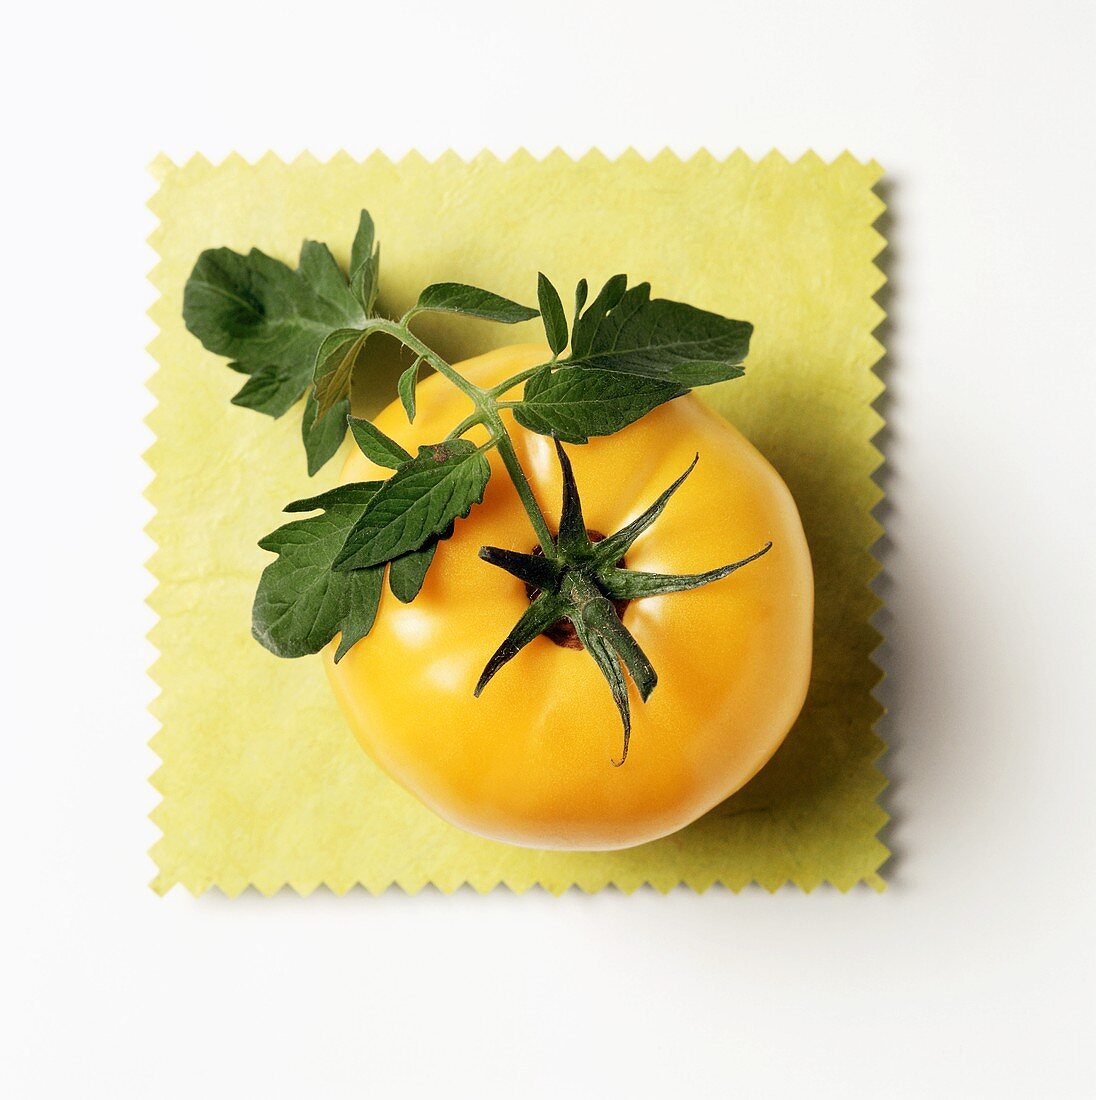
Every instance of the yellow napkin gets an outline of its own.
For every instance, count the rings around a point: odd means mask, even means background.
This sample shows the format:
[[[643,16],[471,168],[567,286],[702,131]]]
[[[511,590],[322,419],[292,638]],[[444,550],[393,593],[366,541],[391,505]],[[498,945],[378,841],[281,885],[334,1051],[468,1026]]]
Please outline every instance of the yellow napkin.
[[[870,513],[882,494],[871,478],[882,458],[870,441],[883,422],[870,406],[883,387],[871,369],[883,350],[871,334],[884,315],[872,297],[885,280],[873,261],[885,242],[871,226],[884,207],[872,189],[882,170],[844,154],[828,165],[811,153],[793,164],[774,152],[762,159],[625,155],[613,162],[594,152],[576,161],[558,152],[541,161],[523,152],[502,163],[495,156],[352,160],[343,153],[322,165],[307,153],[289,165],[269,154],[253,165],[234,155],[216,167],[198,156],[179,168],[163,157],[152,168],[161,185],[150,205],[161,221],[151,240],[161,258],[151,277],[161,296],[151,312],[161,331],[150,347],[160,367],[149,384],[159,403],[148,420],[158,439],[146,456],[156,475],[147,495],[158,511],[149,529],[158,546],[149,566],[159,583],[150,601],[160,620],[150,636],[160,653],[151,673],[162,690],[152,709],[163,726],[152,743],[163,762],[152,781],[164,798],[152,816],[164,834],[151,852],[160,871],[153,887],[273,892],[287,884],[304,894],[323,884],[333,890],[438,887],[582,889],[727,885],[736,890],[748,883],[883,887],[878,871],[888,853],[876,834],[887,818],[875,801],[885,783],[874,763],[884,747],[872,728],[882,709],[870,694],[880,675],[870,656],[880,639],[869,620],[880,604],[868,585],[879,569],[870,549],[882,530]],[[679,834],[632,850],[606,853],[538,852],[478,839],[441,821],[383,775],[360,750],[335,705],[318,658],[281,662],[250,639],[250,606],[257,578],[270,559],[255,542],[284,520],[282,505],[332,486],[342,462],[337,458],[311,481],[305,473],[297,410],[276,422],[228,403],[240,380],[185,331],[181,316],[183,284],[200,250],[211,246],[256,247],[293,263],[303,238],[327,241],[344,264],[359,210],[371,210],[382,242],[382,309],[397,315],[431,282],[462,280],[529,302],[539,269],[564,288],[586,275],[593,286],[618,270],[652,282],[655,293],[756,323],[746,378],[700,392],[749,436],[786,478],[802,513],[817,575],[815,674],[805,709],[782,749],[758,777],[730,800]],[[439,316],[422,320],[422,335],[452,361],[510,342],[538,339],[538,321],[514,328]],[[380,370],[394,380],[396,356]]]

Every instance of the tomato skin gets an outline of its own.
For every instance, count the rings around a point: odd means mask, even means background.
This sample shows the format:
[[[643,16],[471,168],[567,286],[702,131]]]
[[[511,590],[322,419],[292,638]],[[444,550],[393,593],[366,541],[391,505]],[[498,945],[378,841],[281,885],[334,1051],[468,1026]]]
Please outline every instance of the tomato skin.
[[[450,823],[487,838],[542,849],[609,850],[641,844],[681,829],[741,787],[766,763],[792,726],[806,696],[812,651],[813,582],[808,548],[795,504],[779,475],[737,430],[689,395],[662,406],[618,434],[569,448],[589,529],[612,534],[650,504],[700,453],[700,462],[654,525],[627,553],[626,567],[656,572],[697,573],[746,557],[771,540],[769,553],[729,577],[696,590],[632,602],[623,618],[659,673],[659,683],[646,704],[630,683],[633,726],[628,758],[621,768],[622,723],[601,673],[587,654],[539,637],[499,672],[478,700],[471,694],[484,665],[528,605],[525,584],[477,557],[483,544],[531,552],[536,538],[497,452],[490,453],[493,474],[484,499],[441,545],[418,599],[404,606],[386,588],[374,629],[335,666],[333,642],[323,656],[335,694],[361,746],[389,775]],[[468,412],[468,399],[437,375],[421,382],[413,427],[396,402],[376,417],[377,426],[408,448],[441,440]],[[505,413],[515,446],[550,525],[558,519],[562,480],[551,440],[523,430]],[[479,385],[494,384],[550,356],[541,345],[519,345],[466,361],[456,369]],[[389,476],[355,451],[344,464],[343,483]],[[468,438],[486,438],[478,427]]]

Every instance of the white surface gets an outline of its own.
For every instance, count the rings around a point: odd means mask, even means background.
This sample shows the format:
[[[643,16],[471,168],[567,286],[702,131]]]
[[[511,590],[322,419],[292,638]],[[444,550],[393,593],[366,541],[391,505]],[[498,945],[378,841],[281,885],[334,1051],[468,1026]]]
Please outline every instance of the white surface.
[[[5,106],[3,315],[9,406],[0,440],[8,529],[3,543],[4,750],[0,826],[3,844],[0,1092],[10,1096],[401,1096],[418,1087],[443,1096],[1080,1096],[1091,1085],[1084,1055],[1093,1022],[1093,653],[1093,424],[1092,5],[1079,2],[541,4],[247,4],[24,4],[8,12],[0,78]],[[549,149],[559,142],[568,152],[713,148],[876,156],[889,170],[889,327],[885,614],[892,848],[889,893],[673,894],[387,896],[159,899],[150,892],[151,721],[145,536],[146,358],[151,180],[143,168],[156,152],[333,152]]]

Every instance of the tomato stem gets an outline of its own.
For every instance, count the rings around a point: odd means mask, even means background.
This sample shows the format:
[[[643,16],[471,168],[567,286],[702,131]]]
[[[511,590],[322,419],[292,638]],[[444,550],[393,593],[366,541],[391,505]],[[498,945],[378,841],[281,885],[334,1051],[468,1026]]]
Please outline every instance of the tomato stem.
[[[486,393],[492,398],[497,398],[533,376],[547,364],[540,364],[528,368],[514,375],[495,386],[488,389]]]
[[[497,412],[492,412],[491,426],[498,444],[499,452],[526,511],[545,557],[553,561],[556,556],[556,546],[542,511],[533,493],[531,485],[521,465],[511,438],[506,428]]]
[[[484,415],[478,407],[474,412],[470,414],[448,433],[446,437],[447,440],[456,439],[472,428],[484,422]]]

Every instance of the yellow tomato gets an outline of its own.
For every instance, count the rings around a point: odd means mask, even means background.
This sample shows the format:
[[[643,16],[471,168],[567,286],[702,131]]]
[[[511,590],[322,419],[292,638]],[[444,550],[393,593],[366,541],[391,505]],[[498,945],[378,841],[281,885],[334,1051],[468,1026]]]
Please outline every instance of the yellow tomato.
[[[623,620],[654,665],[660,681],[646,704],[629,682],[633,723],[628,759],[620,768],[622,723],[603,676],[587,653],[539,636],[501,669],[478,700],[472,693],[483,666],[529,604],[525,583],[478,558],[484,544],[531,553],[537,540],[498,454],[491,452],[492,476],[484,500],[439,548],[422,590],[411,605],[400,604],[386,589],[373,631],[335,665],[333,642],[323,655],[333,689],[361,746],[389,775],[450,823],[487,838],[538,848],[597,850],[630,847],[672,833],[693,821],[742,786],[768,761],[791,727],[804,701],[812,661],[813,584],[808,549],[794,501],[778,473],[738,431],[690,395],[665,405],[613,436],[569,448],[589,530],[614,533],[648,506],[700,453],[699,463],[655,524],[627,551],[626,568],[665,573],[698,573],[744,558],[771,541],[770,552],[724,579],[698,589],[632,601]],[[376,425],[409,449],[441,440],[469,411],[468,399],[437,375],[419,384],[416,422],[410,427],[398,403],[379,414]],[[550,525],[560,515],[561,475],[551,439],[525,431],[505,414],[519,456]],[[460,372],[481,386],[492,385],[550,356],[541,346],[522,344],[458,364]],[[356,452],[342,470],[344,483],[390,476]]]

